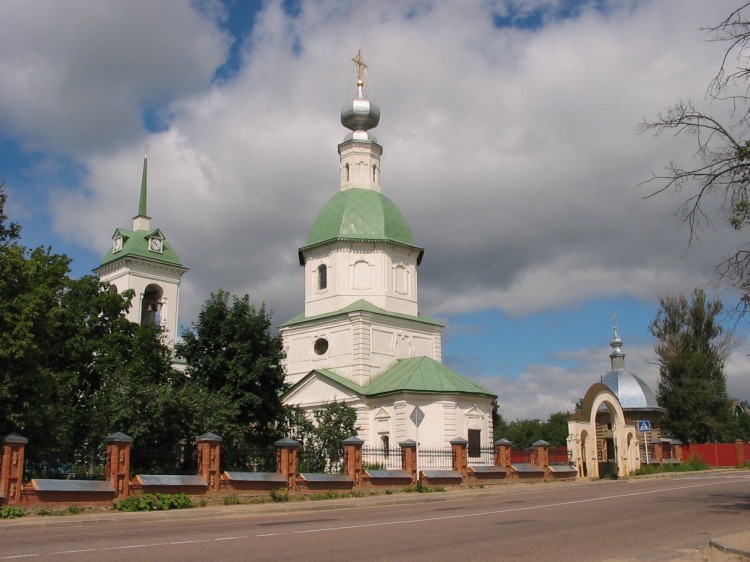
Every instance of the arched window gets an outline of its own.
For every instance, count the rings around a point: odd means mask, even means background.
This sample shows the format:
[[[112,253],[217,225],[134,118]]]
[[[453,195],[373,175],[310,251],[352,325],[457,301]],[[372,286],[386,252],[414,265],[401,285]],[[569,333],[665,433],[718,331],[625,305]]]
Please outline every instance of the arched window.
[[[142,298],[141,315],[141,325],[151,324],[160,325],[161,321],[161,307],[162,289],[157,285],[151,285],[147,286]]]
[[[344,179],[347,183],[350,179],[350,167],[348,163],[344,165]]]
[[[317,272],[318,290],[322,290],[327,288],[327,268],[325,264],[322,264],[318,267]]]
[[[390,439],[388,434],[384,434],[386,435],[381,435],[381,443],[382,449],[386,458],[388,458],[390,449]]]

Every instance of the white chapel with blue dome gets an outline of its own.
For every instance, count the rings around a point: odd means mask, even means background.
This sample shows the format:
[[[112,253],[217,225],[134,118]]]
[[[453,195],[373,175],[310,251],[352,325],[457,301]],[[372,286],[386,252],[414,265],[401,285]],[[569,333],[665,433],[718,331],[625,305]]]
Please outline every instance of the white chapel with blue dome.
[[[353,60],[357,68],[357,97],[341,109],[341,123],[350,130],[338,148],[340,159],[340,190],[328,201],[315,219],[306,242],[297,252],[304,274],[304,311],[279,327],[286,357],[284,365],[287,381],[292,385],[283,398],[285,404],[296,405],[309,411],[334,401],[345,402],[357,410],[358,436],[371,446],[387,446],[418,437],[416,428],[410,417],[416,406],[425,414],[418,435],[421,446],[444,446],[457,437],[470,440],[470,446],[489,446],[492,441],[492,408],[495,394],[442,364],[442,325],[419,312],[418,269],[425,252],[415,240],[408,223],[395,204],[381,192],[381,157],[384,150],[371,131],[379,124],[380,108],[364,94],[365,65],[360,54]]]

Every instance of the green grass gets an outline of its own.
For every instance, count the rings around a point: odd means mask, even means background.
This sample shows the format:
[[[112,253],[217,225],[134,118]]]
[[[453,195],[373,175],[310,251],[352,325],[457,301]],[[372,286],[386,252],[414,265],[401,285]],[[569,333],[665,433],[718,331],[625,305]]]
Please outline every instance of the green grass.
[[[707,470],[711,468],[709,465],[704,462],[699,460],[695,457],[692,457],[688,462],[677,464],[670,464],[648,465],[641,466],[635,473],[637,475],[642,475],[666,473],[679,472],[689,472]]]

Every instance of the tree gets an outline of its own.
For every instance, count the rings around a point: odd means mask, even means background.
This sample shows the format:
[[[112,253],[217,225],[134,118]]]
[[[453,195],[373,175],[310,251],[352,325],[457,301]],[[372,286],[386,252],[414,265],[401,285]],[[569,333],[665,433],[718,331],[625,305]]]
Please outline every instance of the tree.
[[[719,118],[698,110],[690,100],[678,102],[654,121],[643,121],[640,126],[641,132],[651,131],[657,134],[672,130],[675,135],[685,134],[694,136],[697,144],[696,164],[684,167],[672,161],[663,174],[655,174],[643,183],[659,185],[649,197],[668,191],[685,192],[686,196],[678,211],[690,230],[690,242],[696,239],[699,227],[710,222],[710,212],[705,208],[710,200],[718,200],[723,218],[735,229],[741,229],[750,222],[750,99],[748,84],[750,77],[750,21],[747,16],[750,4],[745,4],[734,10],[722,23],[704,30],[713,35],[713,40],[727,44],[718,72],[708,85],[707,96],[719,110],[728,109],[734,122],[724,122]],[[717,269],[724,280],[741,291],[740,309],[745,312],[750,305],[750,249],[740,247],[728,258],[718,264]]]
[[[0,243],[5,243],[16,240],[20,237],[20,226],[15,223],[7,223],[8,217],[5,213],[4,208],[7,201],[7,195],[4,189],[5,180],[0,180]]]
[[[278,437],[277,425],[283,414],[280,396],[286,387],[281,363],[283,354],[280,338],[271,334],[271,318],[262,305],[258,310],[250,302],[248,294],[241,298],[231,297],[226,291],[220,290],[210,297],[203,307],[196,322],[183,333],[183,342],[176,347],[176,352],[187,361],[187,374],[195,385],[216,398],[213,410],[205,413],[207,426],[204,430],[214,431],[223,437],[228,446],[268,445]]]
[[[0,436],[17,431],[29,439],[27,459],[33,470],[69,464],[96,450],[106,435],[115,431],[125,431],[143,443],[173,441],[183,438],[184,433],[174,431],[174,424],[181,421],[166,408],[178,387],[171,367],[169,351],[163,344],[160,331],[156,327],[133,324],[124,315],[130,305],[132,292],[121,294],[113,292],[94,275],[72,280],[69,276],[70,258],[42,247],[30,250],[16,242],[21,227],[13,223],[6,225],[8,218],[3,210],[6,198],[0,185]]]
[[[666,410],[662,422],[663,428],[684,442],[694,441],[702,443],[722,440],[728,438],[731,431],[732,422],[724,372],[724,362],[729,350],[730,340],[716,319],[723,307],[720,301],[709,301],[702,289],[695,289],[690,303],[683,295],[659,297],[661,308],[648,328],[658,341],[655,350],[658,356],[659,376],[657,395],[658,404]]]
[[[302,408],[294,406],[285,408],[285,415],[280,426],[283,432],[301,443],[300,458],[300,472],[324,472],[329,469],[337,466],[341,459],[340,454],[343,440],[357,435],[358,430],[356,426],[356,410],[344,402],[333,401],[313,410],[311,419]]]

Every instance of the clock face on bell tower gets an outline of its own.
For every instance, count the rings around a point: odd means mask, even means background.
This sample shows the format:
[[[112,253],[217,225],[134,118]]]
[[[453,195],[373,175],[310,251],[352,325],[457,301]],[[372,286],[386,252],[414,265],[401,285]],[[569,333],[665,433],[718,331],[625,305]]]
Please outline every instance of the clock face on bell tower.
[[[157,252],[161,252],[162,250],[162,240],[161,240],[157,238],[152,238],[150,241],[150,249],[153,251]]]

